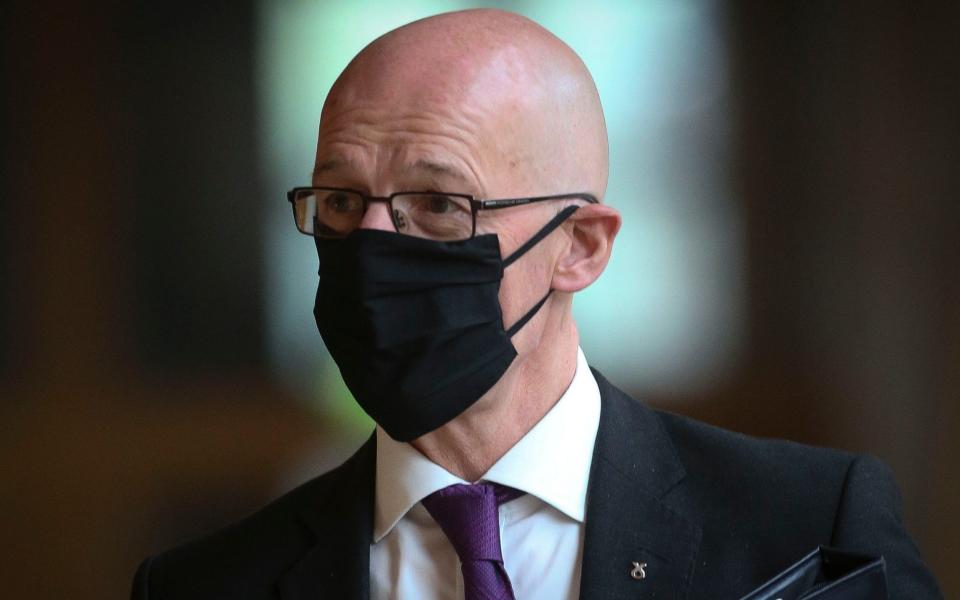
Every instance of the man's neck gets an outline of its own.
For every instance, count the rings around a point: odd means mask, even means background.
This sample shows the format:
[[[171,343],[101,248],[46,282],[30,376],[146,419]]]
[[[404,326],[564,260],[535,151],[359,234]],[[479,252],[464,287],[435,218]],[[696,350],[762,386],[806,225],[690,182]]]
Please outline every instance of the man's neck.
[[[546,415],[566,390],[575,374],[577,362],[578,333],[568,313],[555,316],[565,322],[560,327],[548,326],[543,329],[552,335],[543,334],[533,350],[517,358],[497,384],[464,413],[442,427],[413,441],[412,445],[427,458],[466,481],[476,481]]]

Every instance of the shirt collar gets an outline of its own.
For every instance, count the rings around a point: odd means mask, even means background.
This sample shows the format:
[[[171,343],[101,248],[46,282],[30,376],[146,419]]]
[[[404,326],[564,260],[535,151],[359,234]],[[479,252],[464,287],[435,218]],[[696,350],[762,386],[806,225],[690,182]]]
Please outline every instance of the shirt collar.
[[[598,387],[582,352],[578,347],[577,367],[571,383],[557,402],[537,424],[485,473],[481,479],[513,487],[536,497],[580,523],[584,518],[588,479],[600,414],[600,396]],[[376,432],[377,440],[374,543],[379,542],[414,505],[428,495],[447,486],[466,482],[431,461],[410,445],[393,440],[378,426]]]

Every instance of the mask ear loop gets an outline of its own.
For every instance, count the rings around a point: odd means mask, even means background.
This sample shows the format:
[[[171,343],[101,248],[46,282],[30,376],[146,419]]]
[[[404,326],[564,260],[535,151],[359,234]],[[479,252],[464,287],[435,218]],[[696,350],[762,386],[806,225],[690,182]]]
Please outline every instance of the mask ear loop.
[[[512,338],[514,334],[522,328],[528,321],[534,317],[539,310],[545,303],[552,293],[552,288],[541,300],[537,302],[531,310],[530,310],[506,331],[508,338]]]
[[[576,211],[579,207],[574,205],[566,207],[561,211],[533,236],[516,250],[509,256],[503,260],[503,268],[505,269],[527,252],[534,246],[551,233]]]
[[[578,206],[568,206],[561,211],[533,236],[502,262],[504,269],[514,262],[557,228],[579,208]],[[524,315],[506,331],[506,335],[510,338],[525,325],[528,321],[532,319],[554,291],[551,289]]]

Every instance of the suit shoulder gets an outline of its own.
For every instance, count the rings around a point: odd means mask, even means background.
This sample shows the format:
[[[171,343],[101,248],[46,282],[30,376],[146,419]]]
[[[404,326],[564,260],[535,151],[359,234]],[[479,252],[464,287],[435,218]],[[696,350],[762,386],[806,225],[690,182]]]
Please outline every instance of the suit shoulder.
[[[759,438],[727,430],[670,413],[658,411],[658,415],[686,472],[684,497],[698,510],[718,517],[727,524],[729,534],[748,540],[762,538],[767,535],[784,536],[786,529],[803,538],[803,545],[811,547],[829,543],[836,524],[840,503],[853,467],[861,462],[861,456],[842,451],[811,446],[785,440]]]
[[[808,445],[788,440],[756,437],[725,429],[690,418],[657,409],[658,415],[688,471],[705,471],[734,478],[753,477],[772,483],[796,480],[803,482],[833,480],[838,486],[842,485],[850,468],[861,456],[845,451]]]
[[[789,441],[754,437],[728,430],[665,411],[653,409],[615,387],[598,372],[593,370],[607,413],[607,427],[621,436],[637,434],[649,439],[633,444],[616,444],[658,455],[662,468],[682,468],[683,489],[688,490],[693,500],[699,499],[712,514],[728,509],[730,516],[749,515],[758,505],[783,511],[813,509],[820,515],[834,514],[848,471],[858,456],[842,451],[815,447]],[[625,455],[619,460],[630,460]]]
[[[152,599],[211,598],[251,598],[270,597],[274,583],[314,542],[314,535],[303,519],[306,513],[320,514],[334,491],[355,472],[370,444],[367,444],[343,464],[302,484],[237,522],[149,558],[142,564],[135,579],[134,598]]]

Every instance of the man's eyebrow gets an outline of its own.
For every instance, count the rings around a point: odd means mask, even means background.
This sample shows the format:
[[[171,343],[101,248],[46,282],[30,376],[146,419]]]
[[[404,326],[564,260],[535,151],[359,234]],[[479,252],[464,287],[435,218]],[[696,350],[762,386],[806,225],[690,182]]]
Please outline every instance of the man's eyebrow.
[[[337,157],[335,158],[331,158],[315,165],[312,175],[315,179],[327,173],[338,170],[343,167],[347,166],[355,168],[355,165],[350,161]]]
[[[451,164],[427,159],[419,159],[403,168],[406,175],[420,172],[434,178],[448,178],[461,183],[470,183],[470,179],[462,170]],[[355,171],[359,171],[359,165],[352,161],[343,157],[332,157],[315,165],[312,175],[314,181],[322,180],[324,175],[345,168]]]
[[[463,182],[468,182],[469,180],[465,174],[458,168],[450,164],[437,162],[424,159],[420,159],[405,168],[405,172],[423,171],[432,176],[439,176],[448,177]]]

